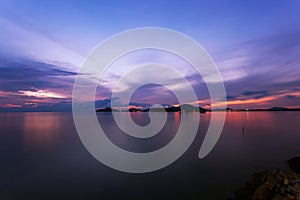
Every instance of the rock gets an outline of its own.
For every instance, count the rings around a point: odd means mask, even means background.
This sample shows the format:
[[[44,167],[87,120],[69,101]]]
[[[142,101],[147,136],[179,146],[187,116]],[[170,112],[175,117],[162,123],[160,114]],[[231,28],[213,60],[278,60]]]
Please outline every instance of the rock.
[[[286,162],[292,170],[296,173],[300,173],[300,157],[295,157],[293,158],[286,161]]]
[[[235,196],[237,200],[245,200],[249,199],[254,200],[289,200],[291,199],[296,200],[300,200],[300,176],[292,172],[277,169],[270,170],[253,174],[250,179],[245,186],[236,191]]]
[[[285,177],[284,181],[284,185],[288,185],[289,183],[289,182]]]

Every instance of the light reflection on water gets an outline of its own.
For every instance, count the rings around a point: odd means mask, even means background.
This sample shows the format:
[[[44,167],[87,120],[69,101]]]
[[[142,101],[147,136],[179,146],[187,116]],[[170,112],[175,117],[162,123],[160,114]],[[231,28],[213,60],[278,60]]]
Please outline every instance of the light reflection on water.
[[[198,159],[198,153],[210,120],[210,113],[203,114],[195,113],[183,113],[190,116],[192,121],[195,117],[200,116],[200,122],[198,134],[194,142],[187,152],[178,160],[168,167],[154,173],[135,175],[118,172],[103,165],[93,158],[82,145],[76,132],[71,113],[0,113],[0,154],[2,158],[0,184],[0,199],[137,199],[225,199],[255,171],[276,167],[286,168],[284,161],[295,155],[300,153],[300,112],[228,112],[223,132],[217,144],[210,154],[202,160]],[[135,140],[121,133],[112,120],[111,113],[97,113],[100,122],[106,129],[108,137],[119,145],[134,151],[149,151],[162,146],[172,139],[180,122],[180,113],[168,113],[167,122],[162,132],[158,134],[154,138],[144,141]],[[133,119],[140,125],[149,123],[147,113],[133,113]]]
[[[54,148],[58,141],[61,134],[59,128],[62,126],[61,121],[61,115],[58,113],[24,113],[24,122],[23,127],[24,141],[24,145],[26,149],[37,150],[42,150]]]

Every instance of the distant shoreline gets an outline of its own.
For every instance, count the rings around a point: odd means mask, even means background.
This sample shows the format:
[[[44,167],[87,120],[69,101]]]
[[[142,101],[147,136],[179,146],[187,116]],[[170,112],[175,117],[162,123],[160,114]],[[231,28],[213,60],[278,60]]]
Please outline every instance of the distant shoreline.
[[[182,104],[184,105],[168,107],[164,108],[160,107],[154,108],[147,108],[143,109],[139,108],[130,108],[126,110],[119,110],[114,108],[108,107],[104,108],[96,109],[96,112],[150,112],[148,111],[155,112],[179,112],[183,111],[190,112],[195,112],[206,113],[207,111],[207,110],[201,107],[196,107],[192,105],[186,104]]]
[[[177,107],[159,108],[152,108],[151,111],[154,112],[179,112],[183,111],[190,112],[194,112],[196,111],[201,113],[212,112],[271,112],[296,111],[300,111],[300,108],[289,108],[279,107],[275,107],[268,109],[233,109],[229,108],[221,109],[214,109],[214,110],[202,108],[203,107],[197,107],[190,105],[186,104]],[[148,112],[151,110],[149,109],[131,108],[127,110],[120,110],[113,108],[108,107],[104,108],[96,109],[96,112]]]
[[[211,112],[273,112],[300,111],[300,108],[293,108],[275,107],[267,109],[234,109],[230,108],[222,109],[214,109],[214,110],[202,108],[203,107],[197,107],[190,105],[186,104],[181,107],[180,106],[176,107],[160,108],[152,108],[151,111],[154,112],[179,112],[182,110],[188,112],[198,112],[202,113]],[[20,113],[41,112],[41,113],[50,112],[72,112],[71,108],[60,110],[56,109],[26,108],[5,108],[7,109],[2,108],[1,110],[0,108],[0,113],[14,113],[12,112]],[[127,110],[120,110],[113,108],[107,107],[105,108],[95,108],[96,112],[150,112],[149,108],[131,108]]]

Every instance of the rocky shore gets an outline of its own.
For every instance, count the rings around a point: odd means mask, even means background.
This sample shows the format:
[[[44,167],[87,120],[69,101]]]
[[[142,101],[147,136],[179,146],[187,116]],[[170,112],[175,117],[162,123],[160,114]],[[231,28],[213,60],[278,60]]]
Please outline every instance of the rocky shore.
[[[253,174],[246,184],[235,192],[235,198],[231,198],[227,200],[300,200],[300,177],[299,173],[300,165],[300,157],[296,157],[286,161],[286,162],[292,170],[290,171],[278,169],[273,169]]]

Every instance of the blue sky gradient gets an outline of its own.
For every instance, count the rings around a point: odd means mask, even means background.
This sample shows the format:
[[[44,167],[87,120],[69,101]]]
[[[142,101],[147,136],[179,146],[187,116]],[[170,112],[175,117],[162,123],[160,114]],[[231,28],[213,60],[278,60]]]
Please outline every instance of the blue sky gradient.
[[[299,11],[300,1],[295,0],[285,1],[170,1],[58,1],[10,0],[12,1],[0,1],[0,110],[14,109],[65,110],[70,107],[72,86],[77,71],[88,54],[94,47],[107,38],[122,31],[134,28],[151,26],[169,28],[179,31],[193,38],[205,48],[215,61],[224,79],[228,99],[229,107],[238,108],[266,108],[275,106],[294,107],[300,107],[300,15]],[[197,89],[200,106],[209,106],[209,97],[205,85],[199,75],[194,73],[187,64],[170,55],[159,52],[145,52],[130,55],[114,64],[109,71],[97,91],[98,107],[106,106],[114,83],[122,73],[121,68],[126,71],[132,65],[153,61],[172,65],[180,70],[193,83],[193,87]],[[138,91],[141,95],[135,95],[134,103],[143,105],[160,102],[171,105],[177,101],[172,99],[169,92],[163,94],[149,96],[165,89],[153,86]],[[169,102],[161,102],[167,98]]]

